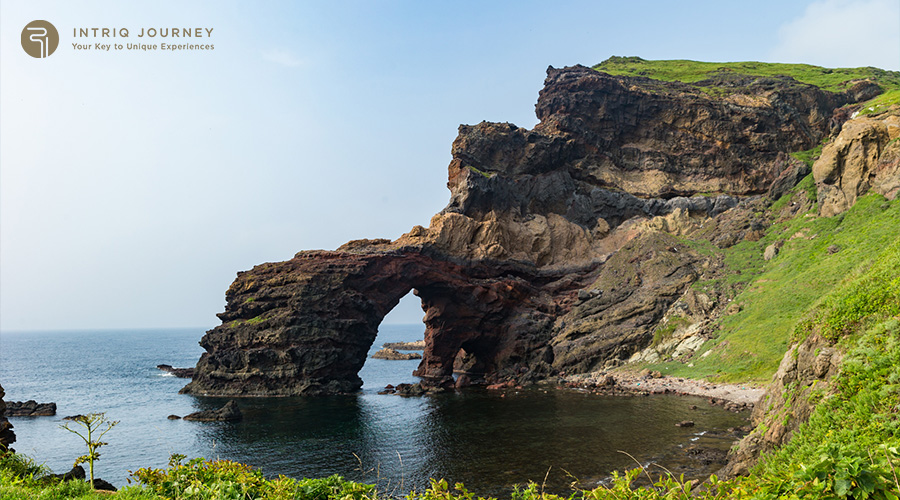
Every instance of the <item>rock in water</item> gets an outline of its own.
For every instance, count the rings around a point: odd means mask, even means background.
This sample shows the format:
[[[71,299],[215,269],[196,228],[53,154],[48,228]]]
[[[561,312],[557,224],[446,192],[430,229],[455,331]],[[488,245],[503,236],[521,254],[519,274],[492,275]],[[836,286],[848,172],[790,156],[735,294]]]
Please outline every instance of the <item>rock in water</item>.
[[[387,348],[381,349],[371,356],[373,359],[396,360],[402,360],[421,359],[423,355],[416,353],[401,353],[395,349]]]
[[[218,410],[213,410],[201,411],[189,414],[183,417],[183,420],[200,421],[238,421],[242,420],[242,415],[234,400],[231,400]]]
[[[174,368],[173,366],[166,364],[157,365],[157,369],[164,371],[173,375],[180,378],[192,378],[194,370],[194,368]]]
[[[55,416],[57,408],[56,403],[38,403],[34,400],[30,400],[25,402],[7,402],[5,416],[11,417]]]
[[[389,342],[382,345],[383,348],[388,348],[398,350],[425,350],[425,340],[418,340],[420,341],[406,342]]]

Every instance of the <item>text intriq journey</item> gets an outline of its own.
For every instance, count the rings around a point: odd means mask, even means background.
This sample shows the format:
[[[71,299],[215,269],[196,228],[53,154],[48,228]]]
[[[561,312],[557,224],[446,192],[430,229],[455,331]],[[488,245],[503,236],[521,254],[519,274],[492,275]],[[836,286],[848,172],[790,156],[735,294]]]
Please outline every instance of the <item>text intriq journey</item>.
[[[131,50],[148,51],[164,50],[168,51],[199,50],[214,50],[215,46],[211,43],[204,43],[198,39],[195,44],[193,39],[204,38],[208,39],[212,37],[214,28],[204,27],[173,27],[169,28],[141,27],[137,33],[136,37],[146,39],[165,38],[170,39],[177,38],[179,43],[106,43],[100,42],[92,43],[72,43],[73,50],[82,51],[89,51]],[[127,28],[73,28],[73,38],[129,38],[132,32]]]
[[[157,37],[192,38],[211,37],[214,28],[201,28],[141,28],[138,37],[148,37],[152,38]],[[129,28],[94,28],[73,28],[73,37],[77,38],[82,37],[117,37],[128,38],[130,34]]]

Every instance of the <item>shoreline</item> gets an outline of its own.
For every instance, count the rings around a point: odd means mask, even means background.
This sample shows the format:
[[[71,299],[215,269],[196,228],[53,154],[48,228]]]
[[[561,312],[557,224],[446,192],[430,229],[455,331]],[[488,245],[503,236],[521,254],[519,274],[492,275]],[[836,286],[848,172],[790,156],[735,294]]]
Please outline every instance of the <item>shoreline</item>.
[[[671,376],[663,376],[658,373],[610,372],[602,371],[565,377],[560,380],[564,386],[590,389],[613,395],[637,395],[668,394],[697,396],[709,399],[710,404],[720,405],[731,411],[740,411],[753,409],[764,393],[765,389],[746,384],[714,383],[702,380]]]

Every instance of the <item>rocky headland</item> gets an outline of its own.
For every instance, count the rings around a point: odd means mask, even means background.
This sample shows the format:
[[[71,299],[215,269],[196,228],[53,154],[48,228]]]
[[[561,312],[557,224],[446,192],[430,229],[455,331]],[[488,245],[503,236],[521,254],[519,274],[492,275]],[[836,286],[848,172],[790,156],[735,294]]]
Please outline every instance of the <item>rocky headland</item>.
[[[728,303],[742,284],[724,284],[712,290],[697,290],[691,285],[728,274],[720,252],[741,242],[760,240],[779,215],[767,208],[812,171],[823,217],[839,214],[870,189],[892,199],[898,191],[897,111],[856,118],[857,104],[880,94],[883,89],[872,79],[850,79],[828,90],[784,76],[762,76],[723,71],[691,84],[636,76],[617,76],[583,66],[558,69],[550,67],[535,109],[540,121],[531,131],[505,122],[460,126],[448,171],[449,204],[425,226],[418,226],[395,240],[354,240],[333,251],[304,251],[288,261],[262,264],[239,274],[226,293],[227,304],[219,325],[201,339],[204,352],[184,393],[219,396],[284,396],[347,393],[361,388],[360,371],[383,317],[411,290],[421,299],[426,329],[422,361],[415,373],[427,387],[451,387],[455,371],[487,384],[526,384],[555,377],[609,370],[626,363],[690,357],[710,336],[709,323],[736,310]],[[791,154],[812,149],[830,139],[814,168]],[[654,336],[677,316],[684,323],[660,343]],[[700,239],[711,243],[711,251],[690,242]]]

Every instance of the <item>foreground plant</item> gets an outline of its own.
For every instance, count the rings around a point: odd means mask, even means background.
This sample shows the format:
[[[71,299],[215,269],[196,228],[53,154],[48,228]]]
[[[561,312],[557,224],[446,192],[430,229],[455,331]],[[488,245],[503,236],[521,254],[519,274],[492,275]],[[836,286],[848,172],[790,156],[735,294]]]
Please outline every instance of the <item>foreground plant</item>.
[[[185,462],[186,455],[175,454],[170,457],[169,466],[165,469],[143,468],[131,474],[142,484],[161,497],[176,499],[219,499],[324,500],[371,500],[376,498],[375,486],[346,481],[337,475],[319,479],[307,479],[297,480],[283,476],[273,479],[266,479],[260,470],[241,463],[225,460],[207,460],[203,458],[194,458]]]
[[[91,488],[94,488],[94,461],[100,458],[100,453],[96,450],[109,443],[101,442],[102,437],[120,421],[110,421],[104,413],[92,413],[85,415],[78,415],[70,420],[85,428],[86,434],[82,434],[81,430],[69,427],[70,422],[60,426],[62,428],[79,436],[85,443],[88,449],[88,453],[77,458],[74,464],[76,466],[86,462],[89,464],[89,477]],[[96,433],[100,434],[95,437]]]

